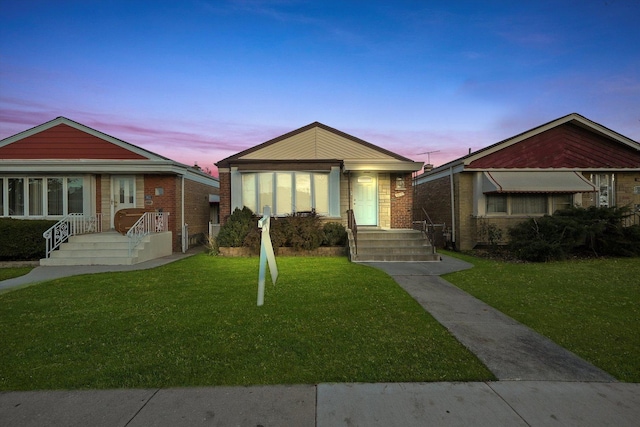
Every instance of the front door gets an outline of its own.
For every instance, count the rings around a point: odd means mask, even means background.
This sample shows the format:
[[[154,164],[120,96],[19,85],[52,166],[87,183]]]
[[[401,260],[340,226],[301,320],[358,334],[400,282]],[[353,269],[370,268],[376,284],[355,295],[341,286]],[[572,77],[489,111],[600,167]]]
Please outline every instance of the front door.
[[[362,174],[354,176],[354,181],[353,208],[357,226],[377,226],[377,221],[378,202],[377,197],[377,178],[375,174]]]
[[[112,176],[112,200],[113,212],[112,219],[114,214],[121,209],[132,208],[136,208],[135,191],[136,193],[135,176]]]

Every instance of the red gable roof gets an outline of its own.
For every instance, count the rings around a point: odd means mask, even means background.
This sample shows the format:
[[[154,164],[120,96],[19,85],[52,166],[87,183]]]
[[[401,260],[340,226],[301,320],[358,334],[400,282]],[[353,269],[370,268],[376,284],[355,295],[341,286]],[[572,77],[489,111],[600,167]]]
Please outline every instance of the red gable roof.
[[[637,168],[640,164],[640,152],[587,129],[568,122],[534,135],[516,144],[509,145],[499,150],[478,158],[469,163],[469,168],[590,168]]]
[[[107,159],[120,160],[124,159],[131,160],[148,159],[146,157],[114,143],[76,128],[64,123],[61,123],[53,126],[0,147],[0,158],[5,159]]]

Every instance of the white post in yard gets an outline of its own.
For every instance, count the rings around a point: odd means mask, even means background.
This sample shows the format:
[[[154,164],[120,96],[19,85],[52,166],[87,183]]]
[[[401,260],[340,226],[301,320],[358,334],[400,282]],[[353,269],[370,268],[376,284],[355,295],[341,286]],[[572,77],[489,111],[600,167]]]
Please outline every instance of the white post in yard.
[[[270,237],[270,215],[271,211],[269,206],[265,206],[263,212],[263,217],[258,222],[258,227],[262,229],[261,239],[259,273],[257,306],[262,306],[264,303],[265,279],[267,261],[268,263],[273,284],[275,284],[278,276],[278,272],[273,249]]]

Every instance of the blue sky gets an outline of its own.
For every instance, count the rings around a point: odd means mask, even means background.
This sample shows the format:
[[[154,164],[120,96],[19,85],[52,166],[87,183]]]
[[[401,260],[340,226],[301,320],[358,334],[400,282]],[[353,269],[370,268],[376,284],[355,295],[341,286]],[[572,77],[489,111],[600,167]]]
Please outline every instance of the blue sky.
[[[429,150],[431,163],[438,165],[574,111],[637,141],[640,137],[640,0],[526,1],[217,1],[193,0],[173,1],[72,1],[0,0],[0,139],[62,115],[116,137],[184,163],[211,167],[220,159],[316,120],[418,161],[426,161]]]

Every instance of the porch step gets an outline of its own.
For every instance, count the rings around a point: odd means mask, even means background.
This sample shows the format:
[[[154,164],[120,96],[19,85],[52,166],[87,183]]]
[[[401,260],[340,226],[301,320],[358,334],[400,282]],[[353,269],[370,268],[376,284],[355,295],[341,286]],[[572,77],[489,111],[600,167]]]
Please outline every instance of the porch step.
[[[365,262],[369,261],[373,262],[378,261],[396,262],[401,261],[439,261],[440,257],[435,252],[433,247],[426,238],[421,231],[407,229],[399,230],[365,230],[357,232],[357,254],[352,233],[348,233],[349,235],[352,261]]]
[[[93,265],[130,265],[137,264],[139,261],[135,258],[126,256],[122,257],[108,257],[98,256],[96,257],[87,256],[83,257],[79,257],[75,258],[71,257],[40,259],[40,266],[70,266]]]
[[[49,258],[41,259],[39,265],[48,266],[94,265],[130,265],[135,264],[171,254],[171,232],[155,233],[145,236],[140,244],[133,251],[129,257],[129,238],[116,232],[100,233],[71,236],[69,241],[60,245],[59,249],[52,252]]]

